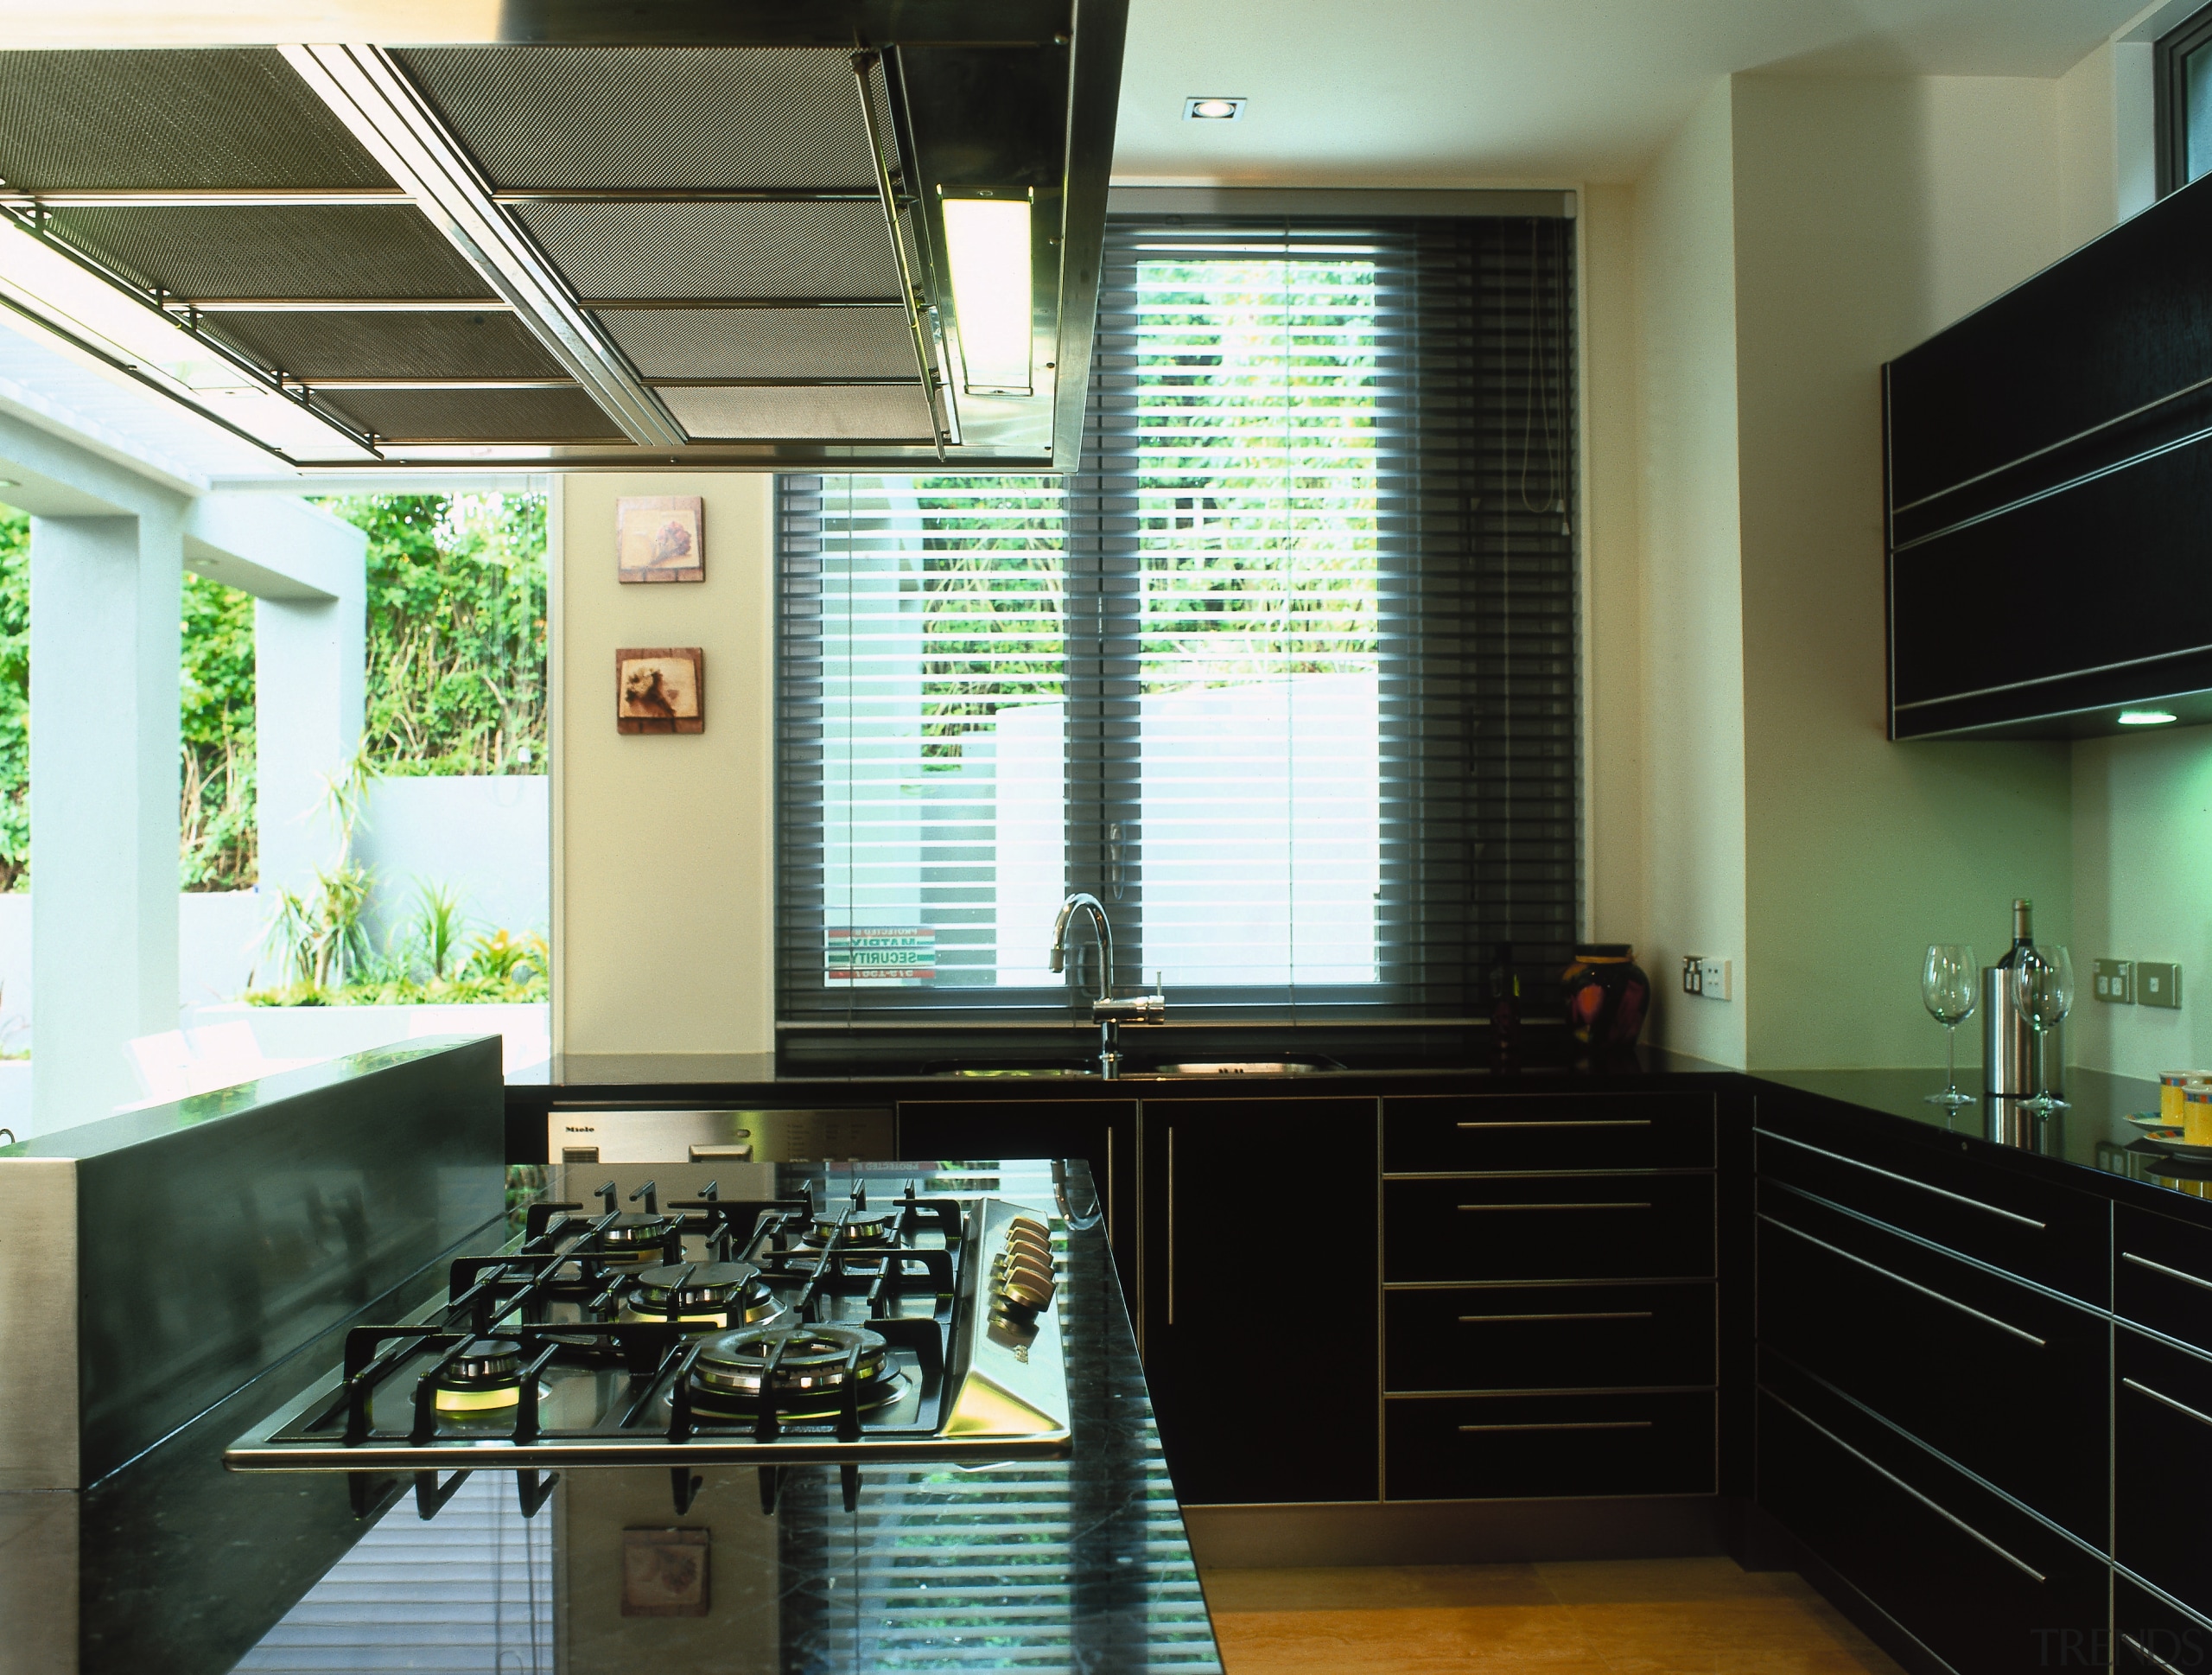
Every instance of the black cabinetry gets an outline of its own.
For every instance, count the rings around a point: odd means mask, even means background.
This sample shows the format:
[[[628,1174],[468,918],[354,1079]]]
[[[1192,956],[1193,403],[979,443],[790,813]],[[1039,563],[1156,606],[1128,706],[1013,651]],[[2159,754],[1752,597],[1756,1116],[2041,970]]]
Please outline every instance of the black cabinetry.
[[[1384,1497],[1395,1500],[1715,1493],[1717,1484],[1715,1104],[1710,1095],[1574,1094],[1411,1097],[1383,1101]]]
[[[1164,1450],[1181,1501],[1211,1505],[1374,1500],[1377,1490],[1376,1103],[1371,1099],[1243,1099],[1148,1101],[1142,1109],[1142,1353]]]
[[[1137,1111],[1136,1103],[1092,1099],[1032,1100],[901,1100],[897,1108],[899,1131],[895,1156],[902,1159],[1080,1158],[1088,1163],[1105,1210],[1109,1238],[1124,1295],[1134,1312],[1136,1292],[1136,1219],[1134,1201],[1136,1174]]]
[[[2198,584],[2203,521],[2212,505],[2212,191],[2200,182],[2174,194],[1897,360],[1884,370],[1888,455],[1891,729],[1896,738],[1976,735],[2058,736],[2111,730],[2118,706],[2154,699],[2196,721],[2212,716],[2212,600]]]

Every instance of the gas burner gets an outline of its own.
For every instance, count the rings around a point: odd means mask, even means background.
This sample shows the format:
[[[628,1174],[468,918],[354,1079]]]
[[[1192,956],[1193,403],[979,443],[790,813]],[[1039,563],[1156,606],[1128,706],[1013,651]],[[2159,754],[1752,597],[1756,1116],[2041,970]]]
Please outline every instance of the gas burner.
[[[605,1261],[623,1264],[665,1260],[679,1254],[683,1218],[658,1213],[656,1182],[649,1181],[629,1195],[632,1202],[645,1200],[644,1213],[624,1213],[600,1231],[581,1253],[595,1256]],[[598,1190],[606,1212],[613,1213],[618,1190],[611,1181]]]
[[[441,1412],[462,1415],[514,1407],[520,1399],[522,1345],[512,1340],[478,1339],[468,1343],[435,1374],[435,1407]]]
[[[855,1215],[842,1221],[841,1247],[848,1249],[861,1249],[888,1245],[896,1212],[886,1212],[870,1215]],[[821,1248],[840,1235],[841,1225],[836,1214],[817,1214],[810,1229],[799,1235],[803,1245]]]
[[[763,1369],[773,1355],[772,1395],[779,1413],[804,1418],[837,1411],[848,1380],[858,1380],[860,1407],[880,1406],[898,1396],[901,1385],[883,1335],[863,1328],[829,1324],[798,1324],[735,1330],[707,1341],[690,1375],[692,1404],[700,1411],[751,1415],[760,1405]]]
[[[641,1270],[633,1277],[621,1316],[625,1321],[671,1321],[724,1328],[760,1326],[780,1318],[789,1309],[772,1296],[755,1265],[736,1262],[665,1264]]]

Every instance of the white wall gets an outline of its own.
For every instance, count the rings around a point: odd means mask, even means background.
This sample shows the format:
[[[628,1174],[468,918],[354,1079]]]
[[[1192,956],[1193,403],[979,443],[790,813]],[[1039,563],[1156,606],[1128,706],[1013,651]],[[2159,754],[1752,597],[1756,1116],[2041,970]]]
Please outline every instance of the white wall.
[[[1736,353],[1742,525],[1747,926],[1742,995],[1751,1067],[1940,1064],[1942,1033],[1920,1011],[1916,972],[1928,942],[1973,941],[1993,955],[2016,895],[2036,901],[2039,932],[2066,935],[2070,891],[2069,780],[2065,746],[2032,743],[1892,744],[1887,741],[1879,366],[2061,255],[2056,82],[2019,79],[1737,76],[1733,91]]]
[[[371,931],[381,948],[396,927],[410,924],[419,908],[419,882],[438,884],[456,895],[471,936],[505,928],[517,936],[546,933],[550,920],[550,803],[547,777],[541,775],[391,777],[372,782],[355,833],[353,857],[373,870],[378,882]]]
[[[1743,1004],[1677,1002],[1668,978],[1686,952],[1741,959],[1745,939],[1745,787],[1740,544],[1737,453],[1732,90],[1725,83],[1705,99],[1637,186],[1635,263],[1641,551],[1642,774],[1645,919],[1636,945],[1658,990],[1651,1037],[1669,1048],[1722,1064],[1743,1066],[1746,1049]]]
[[[551,636],[554,778],[555,1050],[571,1053],[767,1052],[772,1045],[775,596],[770,477],[758,474],[579,476],[556,480],[549,551],[555,606]],[[615,500],[622,495],[699,494],[705,500],[705,582],[696,584],[620,584],[614,558]],[[614,652],[621,646],[694,646],[704,648],[705,731],[691,736],[619,736],[615,729]]]

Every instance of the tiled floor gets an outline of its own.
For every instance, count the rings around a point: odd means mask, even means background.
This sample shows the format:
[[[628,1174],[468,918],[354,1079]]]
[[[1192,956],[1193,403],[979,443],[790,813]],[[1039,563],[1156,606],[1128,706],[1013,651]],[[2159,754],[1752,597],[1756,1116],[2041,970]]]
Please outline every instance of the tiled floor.
[[[1793,1574],[1745,1572],[1726,1557],[1692,1559],[1440,1567],[1260,1570],[1207,1570],[1202,1577],[1228,1675],[1414,1675],[1587,1672],[1592,1675],[1898,1675],[1898,1667]]]

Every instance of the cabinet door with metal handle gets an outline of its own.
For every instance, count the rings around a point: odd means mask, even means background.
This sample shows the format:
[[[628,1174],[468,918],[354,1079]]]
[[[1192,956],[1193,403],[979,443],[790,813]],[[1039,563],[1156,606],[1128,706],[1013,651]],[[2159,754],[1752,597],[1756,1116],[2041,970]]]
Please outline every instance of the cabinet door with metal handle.
[[[1763,1353],[1780,1355],[2100,1548],[2108,1528],[2104,1451],[2082,1439],[2101,1438],[2107,1423],[2109,1322],[2103,1316],[1842,1212],[1770,1181],[1758,1182],[1756,1217],[1758,1341]]]
[[[1189,1505],[1370,1500],[1377,1494],[1379,1335],[1376,1205],[1376,1101],[1262,1094],[1230,1099],[1167,1098],[1145,1102],[1141,1117],[1142,1353],[1160,1432],[1179,1498]],[[1310,1364],[1291,1397],[1252,1400],[1253,1379],[1285,1356]],[[1316,1192],[1317,1171],[1363,1171],[1364,1190]],[[1269,1237],[1268,1229],[1317,1206],[1296,1242]]]
[[[2019,1675],[2022,1671],[2062,1666],[2060,1650],[2103,1645],[2107,1623],[2107,1564],[1950,1466],[1814,1384],[1790,1379],[1764,1365],[1758,1412],[1759,1500],[1764,1510],[1918,1644],[1922,1655],[1906,1656],[1892,1640],[1888,1646],[1909,1666],[1948,1667],[1963,1675]]]
[[[2212,1361],[2123,1327],[2115,1344],[2113,1456],[2114,1555],[2120,1564],[2196,1611],[2212,1616],[2212,1531],[2203,1512],[2212,1495]]]

